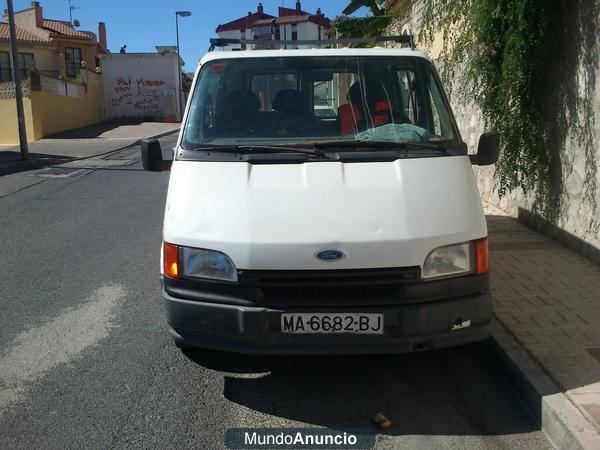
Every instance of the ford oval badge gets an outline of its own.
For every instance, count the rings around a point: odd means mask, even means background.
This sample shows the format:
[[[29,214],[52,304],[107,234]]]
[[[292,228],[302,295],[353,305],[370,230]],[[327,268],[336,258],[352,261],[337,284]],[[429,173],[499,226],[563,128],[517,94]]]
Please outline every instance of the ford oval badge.
[[[321,260],[324,261],[333,261],[341,259],[346,255],[341,251],[337,250],[331,250],[327,249],[329,250],[322,250],[316,253],[316,258]]]

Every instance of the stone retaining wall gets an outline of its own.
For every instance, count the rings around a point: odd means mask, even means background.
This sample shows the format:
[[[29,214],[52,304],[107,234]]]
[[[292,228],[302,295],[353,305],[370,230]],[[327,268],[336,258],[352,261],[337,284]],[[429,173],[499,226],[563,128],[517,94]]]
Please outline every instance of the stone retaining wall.
[[[520,189],[507,193],[503,198],[499,198],[494,167],[473,167],[483,200],[514,215],[518,215],[533,225],[546,231],[595,260],[600,260],[600,57],[600,0],[575,0],[580,2],[580,13],[574,17],[579,27],[579,33],[570,34],[566,43],[572,51],[561,51],[566,57],[556,64],[557,70],[567,72],[565,77],[549,75],[564,84],[557,90],[563,96],[553,103],[557,106],[556,114],[563,122],[557,121],[558,130],[548,129],[552,136],[553,148],[548,150],[559,154],[554,188],[560,193],[560,202],[557,209],[557,220],[555,224],[548,224],[535,213],[535,192],[525,193]],[[476,152],[478,140],[486,125],[485,120],[477,106],[473,104],[465,105],[451,95],[451,103],[463,138],[472,153]],[[413,30],[419,31],[422,0],[417,0],[413,5],[413,12],[408,23]],[[453,68],[454,76],[453,85],[461,84],[461,67]],[[397,32],[405,23],[395,23],[388,32]],[[437,56],[435,47],[431,54]]]

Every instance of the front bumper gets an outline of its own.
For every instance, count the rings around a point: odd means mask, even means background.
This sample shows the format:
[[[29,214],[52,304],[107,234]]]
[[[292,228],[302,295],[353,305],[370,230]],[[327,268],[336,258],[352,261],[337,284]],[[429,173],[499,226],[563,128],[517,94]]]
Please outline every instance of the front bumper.
[[[349,354],[400,353],[441,348],[475,342],[488,338],[492,313],[491,297],[488,292],[457,298],[419,303],[372,306],[331,306],[318,308],[310,307],[287,307],[283,308],[256,306],[245,306],[183,299],[172,296],[163,289],[163,296],[171,334],[179,345],[254,354]],[[280,316],[281,312],[371,312],[384,314],[384,335],[339,334],[335,335],[304,335],[282,334],[280,330]],[[458,320],[470,321],[469,327],[451,331]]]

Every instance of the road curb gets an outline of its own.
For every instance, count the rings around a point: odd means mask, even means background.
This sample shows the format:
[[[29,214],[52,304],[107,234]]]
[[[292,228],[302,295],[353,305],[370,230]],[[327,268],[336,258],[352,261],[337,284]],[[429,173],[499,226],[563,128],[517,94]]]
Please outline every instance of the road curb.
[[[600,433],[584,416],[547,374],[543,368],[501,323],[496,318],[492,327],[492,337],[490,347],[494,363],[501,374],[509,383],[520,399],[538,422],[546,436],[553,446],[558,449],[600,449]]]
[[[159,133],[142,138],[121,147],[107,151],[83,157],[71,158],[40,158],[25,160],[14,161],[6,164],[0,164],[0,173],[5,172],[22,169],[30,170],[43,168],[49,166],[58,165],[70,162],[83,160],[111,154],[117,152],[139,145],[144,139],[157,139],[171,134],[178,133],[179,129]]]

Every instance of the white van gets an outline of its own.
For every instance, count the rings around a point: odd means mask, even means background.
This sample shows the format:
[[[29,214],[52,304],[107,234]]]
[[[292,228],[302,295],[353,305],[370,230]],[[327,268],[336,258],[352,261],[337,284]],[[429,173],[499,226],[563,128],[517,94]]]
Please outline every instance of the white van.
[[[171,333],[179,347],[198,347],[239,352],[284,354],[385,353],[418,351],[474,342],[488,337],[492,310],[488,282],[489,261],[486,223],[471,164],[490,165],[498,159],[498,136],[484,133],[476,155],[468,155],[433,63],[424,53],[411,49],[348,49],[270,50],[207,53],[199,63],[173,158],[165,214],[161,268],[164,300]],[[167,170],[172,162],[163,161],[159,141],[145,141],[142,147],[142,159],[145,170]]]

